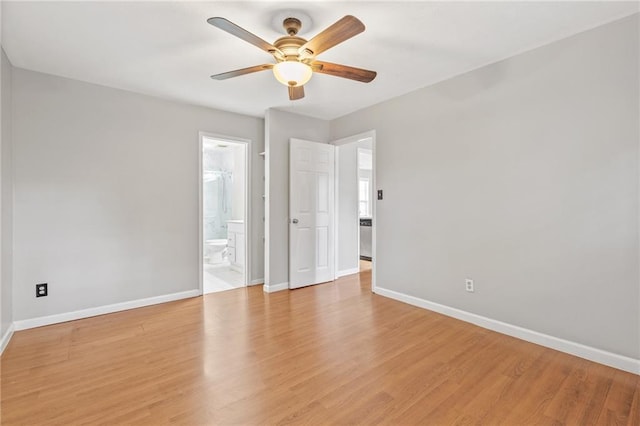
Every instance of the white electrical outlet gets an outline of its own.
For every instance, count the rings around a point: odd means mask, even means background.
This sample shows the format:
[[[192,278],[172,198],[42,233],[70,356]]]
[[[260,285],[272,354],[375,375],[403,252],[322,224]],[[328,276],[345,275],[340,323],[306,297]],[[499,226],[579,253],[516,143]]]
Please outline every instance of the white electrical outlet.
[[[465,279],[465,287],[467,292],[474,292],[474,283],[472,279]]]

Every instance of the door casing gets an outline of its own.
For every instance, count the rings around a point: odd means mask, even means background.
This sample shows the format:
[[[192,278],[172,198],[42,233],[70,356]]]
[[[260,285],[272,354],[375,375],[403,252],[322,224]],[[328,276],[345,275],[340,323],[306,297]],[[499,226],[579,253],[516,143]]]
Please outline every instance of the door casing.
[[[370,138],[372,141],[372,154],[373,158],[372,177],[371,184],[373,188],[372,213],[372,270],[371,283],[372,291],[376,292],[376,261],[377,219],[377,203],[376,162],[376,130],[369,131],[342,138],[331,142],[332,145],[339,146],[357,142],[361,140]],[[338,265],[339,255],[338,234],[339,236],[339,222],[336,220],[335,233],[335,264]],[[338,198],[336,195],[335,209],[334,218],[339,217],[339,211],[340,207]],[[336,188],[335,192],[338,193],[339,180],[340,180],[339,174],[336,174],[335,182]],[[336,159],[335,163],[337,168],[339,151],[336,148]],[[336,265],[336,274],[338,269]]]
[[[251,214],[252,210],[251,195],[252,143],[250,139],[241,138],[201,131],[199,132],[198,153],[198,256],[199,278],[199,295],[203,294],[204,265],[203,252],[204,247],[203,224],[203,161],[202,154],[205,139],[211,139],[238,144],[245,144],[245,177],[244,200],[244,229],[245,241],[244,254],[245,258],[244,277],[244,281],[243,285],[246,286],[251,283],[251,253],[253,244],[251,230]]]

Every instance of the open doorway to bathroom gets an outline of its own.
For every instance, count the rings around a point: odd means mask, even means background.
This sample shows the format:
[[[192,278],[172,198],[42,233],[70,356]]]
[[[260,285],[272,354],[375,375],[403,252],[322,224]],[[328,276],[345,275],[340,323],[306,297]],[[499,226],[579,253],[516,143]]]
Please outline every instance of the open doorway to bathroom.
[[[248,143],[214,137],[202,136],[201,168],[202,234],[202,290],[203,294],[233,289],[245,286],[247,281],[247,229],[246,224],[247,208],[248,174],[247,153]]]

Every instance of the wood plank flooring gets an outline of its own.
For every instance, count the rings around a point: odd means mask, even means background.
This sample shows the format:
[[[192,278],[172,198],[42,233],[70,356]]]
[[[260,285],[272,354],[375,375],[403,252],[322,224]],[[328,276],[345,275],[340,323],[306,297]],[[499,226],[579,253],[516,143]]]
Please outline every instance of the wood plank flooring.
[[[640,425],[640,377],[522,341],[370,293],[370,270],[334,282],[293,291],[264,294],[260,286],[211,294],[206,296],[24,331],[16,332],[1,360],[1,425],[147,424],[222,425],[286,424],[495,425]]]

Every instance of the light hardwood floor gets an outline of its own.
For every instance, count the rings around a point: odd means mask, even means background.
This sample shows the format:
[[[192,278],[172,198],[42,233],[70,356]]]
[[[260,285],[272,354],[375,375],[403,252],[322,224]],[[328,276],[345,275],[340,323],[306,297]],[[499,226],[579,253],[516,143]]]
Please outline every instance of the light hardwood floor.
[[[522,341],[370,293],[370,270],[331,283],[292,291],[264,294],[259,286],[216,293],[201,297],[15,333],[2,358],[2,425],[71,424],[183,424],[187,425],[266,424],[522,425],[526,424],[559,425],[640,425],[640,377]]]

